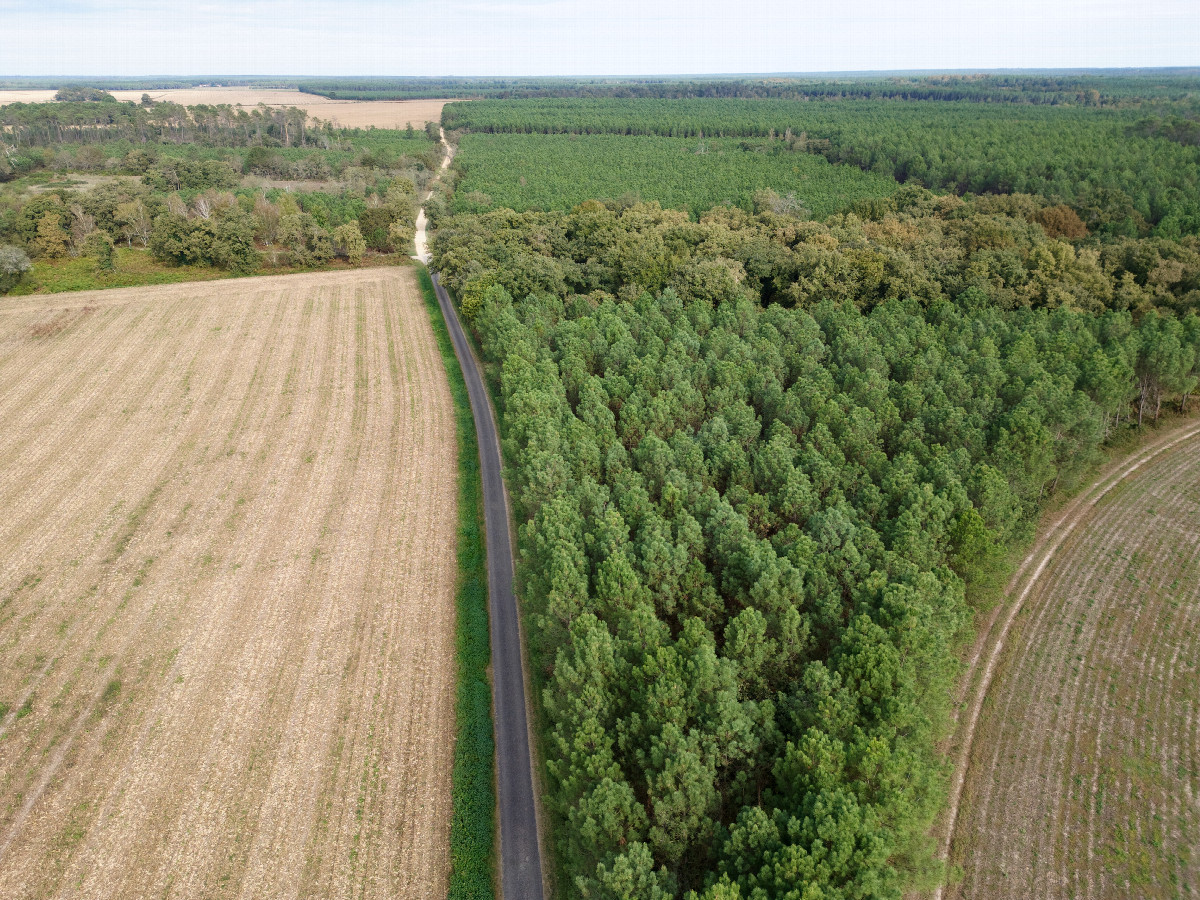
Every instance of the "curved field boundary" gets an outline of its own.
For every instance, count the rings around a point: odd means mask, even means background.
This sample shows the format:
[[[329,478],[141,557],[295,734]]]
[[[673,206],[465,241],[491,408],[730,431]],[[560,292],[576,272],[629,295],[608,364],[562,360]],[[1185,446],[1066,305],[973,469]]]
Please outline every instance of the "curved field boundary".
[[[960,701],[966,703],[965,716],[960,715],[952,754],[954,769],[944,823],[938,839],[941,858],[948,861],[955,834],[963,791],[979,720],[1011,627],[1038,580],[1058,550],[1101,499],[1136,471],[1165,452],[1200,433],[1200,423],[1188,423],[1163,435],[1137,451],[1130,457],[1112,466],[1086,491],[1068,503],[1043,531],[1010,580],[1005,592],[1013,601],[998,609],[981,633],[968,662]],[[935,891],[935,900],[942,900],[945,894],[944,885]]]
[[[483,478],[493,674],[502,895],[509,900],[542,900],[543,880],[527,710],[527,699],[520,624],[513,587],[514,569],[506,489],[503,482],[500,447],[494,414],[481,371],[446,291],[433,274],[434,287],[466,381],[475,422]]]

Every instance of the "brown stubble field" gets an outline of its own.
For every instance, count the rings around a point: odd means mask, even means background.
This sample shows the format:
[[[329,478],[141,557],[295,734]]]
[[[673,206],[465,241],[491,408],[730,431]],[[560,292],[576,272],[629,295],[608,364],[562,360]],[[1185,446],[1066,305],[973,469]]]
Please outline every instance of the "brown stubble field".
[[[2,897],[429,897],[445,893],[454,725],[455,422],[445,373],[412,269],[401,267],[5,300],[0,307],[0,699],[0,891]]]
[[[1163,438],[1071,513],[1073,525],[1041,569],[1028,572],[1023,606],[1009,633],[974,736],[950,860],[962,870],[962,882],[946,894],[963,898],[1183,898],[1200,896],[1200,563],[1200,428],[1190,423]]]
[[[449,101],[444,99],[426,99],[395,101],[358,101],[338,100],[294,90],[239,87],[214,87],[210,88],[192,88],[164,91],[111,91],[118,101],[139,102],[143,93],[148,93],[155,101],[178,103],[186,106],[226,104],[251,108],[261,103],[277,108],[293,107],[304,109],[311,116],[347,128],[379,128],[402,129],[408,124],[419,130],[429,121],[440,121],[442,107]],[[52,90],[13,90],[0,92],[0,105],[17,102],[32,103],[53,101],[56,92]]]

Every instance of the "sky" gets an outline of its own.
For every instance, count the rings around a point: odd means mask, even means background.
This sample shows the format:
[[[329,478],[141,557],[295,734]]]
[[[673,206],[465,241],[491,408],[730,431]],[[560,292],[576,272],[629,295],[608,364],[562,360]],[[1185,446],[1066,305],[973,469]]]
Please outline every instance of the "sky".
[[[311,0],[134,0],[122,3],[93,0],[0,0],[0,76],[21,75],[570,75],[574,76],[1017,68],[1200,66],[1200,2],[1193,0],[853,0],[846,2],[799,0],[429,0],[315,2]]]

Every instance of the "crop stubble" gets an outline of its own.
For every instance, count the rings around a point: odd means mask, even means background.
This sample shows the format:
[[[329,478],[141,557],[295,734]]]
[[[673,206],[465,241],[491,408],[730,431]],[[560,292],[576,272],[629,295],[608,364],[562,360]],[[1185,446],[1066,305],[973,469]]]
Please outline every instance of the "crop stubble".
[[[444,99],[424,99],[391,101],[377,100],[365,101],[337,100],[296,90],[241,87],[212,87],[152,91],[118,90],[110,92],[118,101],[138,103],[145,92],[157,102],[171,102],[187,106],[225,104],[253,108],[261,103],[274,108],[296,107],[305,110],[311,116],[347,128],[376,128],[402,129],[409,123],[416,129],[422,129],[428,121],[440,121],[442,107],[449,101]],[[51,90],[0,90],[0,104],[52,102],[57,91]]]
[[[963,867],[964,881],[951,895],[976,898],[1025,896],[1046,898],[1185,897],[1200,895],[1200,723],[1196,717],[1200,676],[1200,437],[1193,432],[1124,478],[1090,508],[1036,580],[1020,615],[976,733],[951,860]]]
[[[454,711],[455,429],[449,386],[411,269],[377,269],[11,300],[0,307],[0,645],[0,838],[0,897],[423,897],[445,893]]]

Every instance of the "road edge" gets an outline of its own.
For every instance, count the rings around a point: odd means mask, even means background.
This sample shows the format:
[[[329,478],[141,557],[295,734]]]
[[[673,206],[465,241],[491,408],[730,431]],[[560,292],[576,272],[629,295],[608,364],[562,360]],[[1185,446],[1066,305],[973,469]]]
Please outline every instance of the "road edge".
[[[534,774],[528,686],[520,616],[513,589],[515,568],[508,496],[502,477],[502,457],[496,418],[482,370],[449,297],[434,272],[429,275],[467,387],[476,428],[483,485],[489,595],[499,832],[501,895],[514,900],[543,900],[544,890],[540,824]]]

